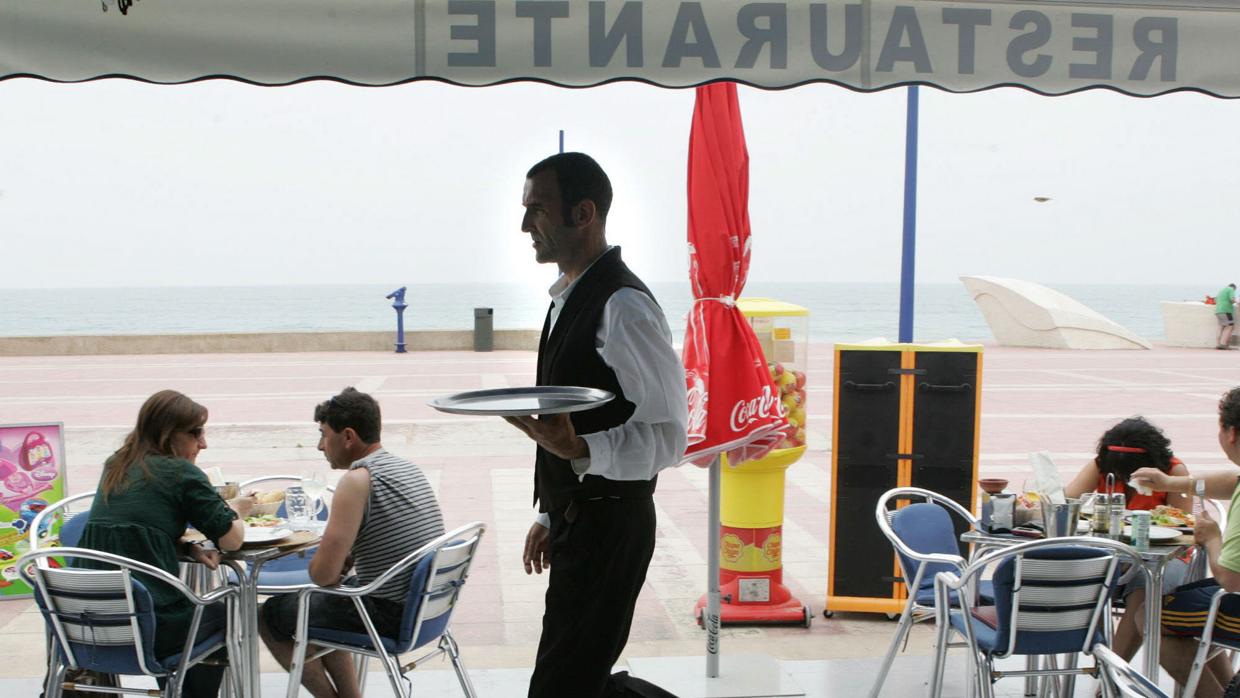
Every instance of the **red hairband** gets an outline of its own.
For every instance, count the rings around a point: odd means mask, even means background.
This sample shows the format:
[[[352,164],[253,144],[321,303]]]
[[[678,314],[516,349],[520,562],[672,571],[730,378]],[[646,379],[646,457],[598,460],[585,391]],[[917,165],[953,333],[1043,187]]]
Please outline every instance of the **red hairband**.
[[[1146,449],[1138,447],[1133,447],[1117,445],[1106,445],[1106,450],[1113,452],[1139,454],[1147,453]]]

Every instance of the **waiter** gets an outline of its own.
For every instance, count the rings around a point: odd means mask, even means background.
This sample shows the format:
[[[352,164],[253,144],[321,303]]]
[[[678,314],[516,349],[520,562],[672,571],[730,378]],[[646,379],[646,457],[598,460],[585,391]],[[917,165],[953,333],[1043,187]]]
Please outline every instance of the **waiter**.
[[[534,499],[540,513],[526,536],[523,558],[526,574],[550,570],[540,643],[529,690],[530,698],[627,695],[668,696],[668,692],[623,674],[610,674],[626,643],[636,603],[654,550],[656,520],[653,501],[658,471],[681,462],[686,445],[687,408],[683,365],[673,348],[667,320],[648,288],[622,261],[620,248],[608,245],[604,229],[613,194],[608,176],[592,158],[581,153],[562,153],[543,160],[529,169],[524,186],[522,231],[530,235],[537,263],[556,263],[561,274],[549,290],[551,302],[540,339],[537,380],[539,385],[579,386],[609,390],[616,398],[594,409],[568,414],[505,418],[538,444],[535,467]]]

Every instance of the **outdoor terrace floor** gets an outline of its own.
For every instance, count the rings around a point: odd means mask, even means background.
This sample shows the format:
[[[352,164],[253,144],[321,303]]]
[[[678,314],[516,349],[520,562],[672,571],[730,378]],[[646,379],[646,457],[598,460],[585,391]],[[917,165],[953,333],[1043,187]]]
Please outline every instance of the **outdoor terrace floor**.
[[[293,474],[327,466],[317,450],[313,406],[349,384],[376,396],[384,409],[384,446],[420,464],[437,490],[449,526],[480,518],[490,526],[452,626],[482,696],[522,696],[538,639],[545,578],[524,575],[519,552],[531,522],[532,444],[498,418],[469,418],[438,413],[425,405],[430,398],[458,391],[532,384],[535,364],[533,352],[428,352],[407,354],[335,353],[37,357],[0,357],[0,423],[64,422],[70,493],[94,488],[103,459],[118,445],[145,397],[163,387],[181,390],[209,408],[208,449],[198,457],[201,467],[219,466],[234,481],[265,474]],[[1230,469],[1217,444],[1217,402],[1221,392],[1240,383],[1240,352],[1159,348],[1152,351],[1065,351],[985,347],[979,468],[983,477],[1006,477],[1016,489],[1029,474],[1028,451],[1050,450],[1067,479],[1090,457],[1100,433],[1119,419],[1140,413],[1164,428],[1178,456],[1194,470]],[[827,578],[833,352],[829,343],[812,346],[809,361],[809,451],[787,474],[783,552],[786,584],[814,613],[813,627],[726,627],[721,641],[724,670],[731,653],[759,653],[777,657],[809,696],[854,696],[867,688],[895,625],[883,617],[842,613],[822,618]],[[705,635],[691,616],[706,577],[706,471],[688,465],[661,474],[656,500],[659,519],[658,544],[624,658],[702,655]],[[12,688],[10,695],[31,695],[44,666],[42,625],[29,600],[0,601],[0,627],[8,659],[0,689]],[[918,628],[887,685],[886,695],[921,695],[931,638],[929,626]],[[455,684],[446,664],[413,672],[418,695],[453,695]],[[264,695],[282,695],[283,678],[265,656]],[[963,695],[961,657],[955,656],[946,695]],[[372,673],[373,696],[390,692],[381,675]],[[1015,680],[999,683],[1001,692],[1021,693]]]

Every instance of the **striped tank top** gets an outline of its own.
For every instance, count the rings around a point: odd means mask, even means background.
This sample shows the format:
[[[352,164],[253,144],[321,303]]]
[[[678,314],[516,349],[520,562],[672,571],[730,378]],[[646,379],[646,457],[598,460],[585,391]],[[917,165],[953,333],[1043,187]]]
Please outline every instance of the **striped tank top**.
[[[445,532],[443,518],[434,492],[422,471],[415,464],[391,454],[384,449],[380,449],[351,464],[350,470],[364,468],[369,471],[371,490],[358,534],[352,549],[356,574],[361,585],[372,582],[406,556]],[[378,589],[375,596],[397,602],[404,602],[407,597],[410,573],[406,571]]]

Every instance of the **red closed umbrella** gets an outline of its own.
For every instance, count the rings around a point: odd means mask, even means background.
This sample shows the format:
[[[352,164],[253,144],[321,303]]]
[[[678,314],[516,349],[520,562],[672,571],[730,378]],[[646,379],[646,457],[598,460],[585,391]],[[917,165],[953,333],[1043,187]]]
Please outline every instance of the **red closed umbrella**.
[[[690,257],[690,279],[695,299],[686,330],[683,354],[689,400],[689,444],[685,457],[700,466],[711,467],[707,608],[704,623],[708,632],[707,677],[718,676],[719,580],[719,454],[725,454],[732,465],[762,457],[779,443],[787,429],[777,388],[773,385],[760,347],[751,327],[735,304],[745,285],[750,262],[751,235],[748,211],[748,157],[735,83],[718,83],[697,88],[689,150],[688,173],[688,237]]]

